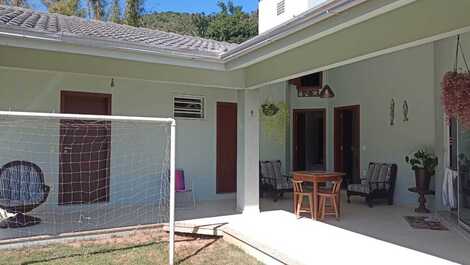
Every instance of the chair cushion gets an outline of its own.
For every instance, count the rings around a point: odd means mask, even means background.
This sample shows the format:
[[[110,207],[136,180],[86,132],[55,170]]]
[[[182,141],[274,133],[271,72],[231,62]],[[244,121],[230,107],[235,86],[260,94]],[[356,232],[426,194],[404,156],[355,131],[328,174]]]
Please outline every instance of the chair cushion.
[[[364,180],[364,183],[366,183],[371,180],[372,176],[373,177],[376,165],[376,163],[370,163]]]
[[[347,189],[349,190],[347,191],[357,192],[367,194],[371,193],[370,192],[369,185],[365,184],[349,184]]]
[[[41,173],[36,171],[35,169],[26,165],[21,164],[3,169],[0,176],[0,203],[5,206],[29,205],[39,203],[44,199],[45,193],[43,189],[44,185],[42,178]]]
[[[285,176],[282,175],[281,170],[281,162],[279,161],[265,161],[260,163],[260,167],[262,178],[263,176],[262,182],[263,184],[267,184],[278,190],[292,189],[292,184],[290,180]]]

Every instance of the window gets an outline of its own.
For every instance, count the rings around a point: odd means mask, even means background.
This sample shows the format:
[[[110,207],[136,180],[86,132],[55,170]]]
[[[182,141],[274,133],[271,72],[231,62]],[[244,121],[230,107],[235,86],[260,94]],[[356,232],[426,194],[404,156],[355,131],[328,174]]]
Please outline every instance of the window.
[[[277,3],[277,16],[281,15],[285,13],[285,0],[283,0]]]
[[[204,119],[204,97],[198,96],[175,96],[174,99],[174,117],[177,118],[203,119]]]

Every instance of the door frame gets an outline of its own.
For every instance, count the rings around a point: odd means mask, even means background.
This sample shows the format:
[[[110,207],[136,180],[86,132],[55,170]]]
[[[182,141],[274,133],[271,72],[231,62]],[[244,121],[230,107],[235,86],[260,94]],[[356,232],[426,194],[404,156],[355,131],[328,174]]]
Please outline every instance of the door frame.
[[[80,96],[93,97],[101,99],[104,99],[107,105],[106,111],[107,115],[112,115],[112,94],[103,93],[87,92],[78,91],[60,90],[60,113],[65,113],[65,107],[66,109],[65,100],[66,96]],[[106,188],[106,202],[110,202],[110,183],[111,179],[110,160],[107,166],[107,172],[108,184]],[[61,185],[59,185],[58,196],[58,205],[73,205],[70,203],[65,203],[61,198]],[[62,156],[60,151],[59,154],[59,178],[58,180],[60,184],[61,178],[61,174]],[[59,150],[62,150],[63,150],[62,136],[60,134],[59,145]],[[108,151],[108,156],[112,155],[111,154],[111,141],[109,141],[107,145]],[[111,126],[111,122],[107,122],[109,126]],[[110,129],[110,134],[112,131]]]
[[[326,140],[327,140],[326,136],[327,132],[327,109],[325,108],[304,108],[302,109],[293,109],[293,116],[292,114],[293,122],[293,147],[292,145],[293,159],[292,163],[294,169],[296,168],[298,160],[298,152],[297,154],[298,146],[297,132],[298,128],[297,115],[300,113],[317,112],[321,112],[323,117],[323,153],[324,167],[326,170],[327,156],[327,145]]]
[[[236,117],[235,122],[235,127],[236,131],[235,136],[235,157],[238,157],[238,125],[239,127],[238,120],[238,103],[236,102],[224,101],[217,101],[215,105],[215,116],[216,125],[215,123],[216,139],[216,174],[215,178],[216,182],[216,194],[225,194],[236,193],[237,191],[237,183],[238,181],[237,176],[238,172],[237,163],[235,166],[235,185],[234,190],[233,192],[229,192],[219,191],[219,148],[221,148],[218,143],[219,143],[218,124],[218,106],[221,105],[231,105],[235,106]]]
[[[94,97],[104,99],[106,100],[108,106],[107,111],[107,115],[112,115],[112,94],[103,93],[87,92],[77,91],[61,90],[60,95],[60,113],[64,113],[65,105],[65,100],[66,96],[83,96]]]
[[[356,125],[358,129],[357,141],[358,143],[358,150],[357,154],[358,158],[357,173],[356,171],[357,176],[361,177],[361,165],[360,138],[361,138],[360,105],[350,105],[344,106],[334,107],[334,129],[333,127],[334,133],[334,167],[335,171],[340,171],[340,149],[341,139],[340,141],[341,133],[339,129],[340,127],[340,112],[347,110],[357,112],[357,118]]]

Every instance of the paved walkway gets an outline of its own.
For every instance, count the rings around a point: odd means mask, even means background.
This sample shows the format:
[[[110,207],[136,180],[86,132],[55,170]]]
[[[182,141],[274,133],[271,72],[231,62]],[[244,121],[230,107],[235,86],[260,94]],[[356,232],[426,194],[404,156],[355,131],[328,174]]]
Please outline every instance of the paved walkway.
[[[340,222],[331,217],[324,222],[314,221],[308,218],[297,219],[290,211],[291,203],[289,198],[278,202],[263,200],[261,204],[262,213],[255,215],[229,214],[222,216],[202,218],[182,221],[186,226],[193,224],[200,228],[206,228],[223,231],[288,264],[434,264],[453,264],[453,262],[470,265],[470,242],[461,231],[449,225],[449,231],[416,230],[410,227],[402,217],[408,215],[416,215],[411,207],[406,207],[379,205],[369,208],[360,200],[354,201],[350,204],[343,204],[343,216]],[[216,208],[222,207],[219,201]],[[233,202],[226,201],[229,206]],[[207,209],[205,215],[210,216]]]

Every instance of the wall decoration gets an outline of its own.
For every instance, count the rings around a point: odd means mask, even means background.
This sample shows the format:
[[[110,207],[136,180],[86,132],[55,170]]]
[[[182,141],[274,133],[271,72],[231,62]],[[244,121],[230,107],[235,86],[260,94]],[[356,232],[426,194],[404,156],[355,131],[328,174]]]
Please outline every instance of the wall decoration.
[[[409,109],[408,105],[407,100],[404,100],[403,105],[403,122],[407,122],[409,121],[408,112],[409,114]]]
[[[390,105],[390,124],[392,127],[395,123],[395,100],[392,98]]]
[[[443,78],[442,84],[442,99],[444,110],[446,114],[447,122],[454,118],[457,119],[464,128],[470,129],[470,69],[460,42],[460,35],[457,38],[457,45],[456,49],[454,69],[446,73]],[[466,67],[466,72],[458,69],[459,61],[458,63],[459,55],[459,50]]]

